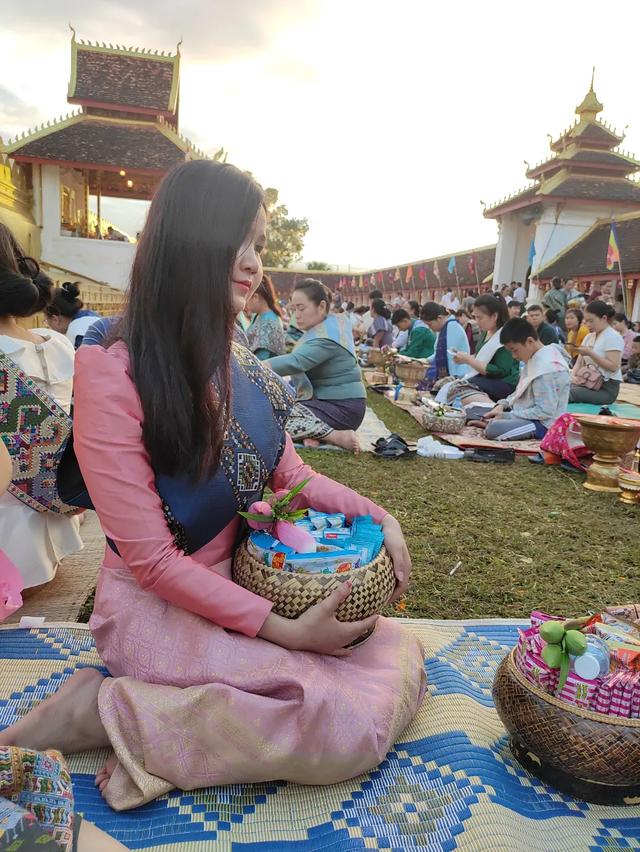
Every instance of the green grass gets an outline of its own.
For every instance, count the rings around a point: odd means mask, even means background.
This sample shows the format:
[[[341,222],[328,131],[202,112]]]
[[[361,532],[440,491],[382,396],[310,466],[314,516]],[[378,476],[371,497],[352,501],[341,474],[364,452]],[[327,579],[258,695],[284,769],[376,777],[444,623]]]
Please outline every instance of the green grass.
[[[611,604],[640,598],[640,509],[622,505],[615,496],[591,493],[582,488],[582,476],[569,474],[556,467],[538,467],[519,457],[513,466],[415,458],[389,461],[367,454],[356,456],[331,451],[303,451],[304,459],[319,471],[363,493],[395,515],[402,524],[413,561],[412,583],[406,598],[405,616],[430,618],[513,617],[527,616],[534,607],[565,614],[576,614]],[[369,404],[390,429],[413,441],[424,433],[414,419],[377,394],[369,392]],[[452,577],[449,572],[459,560],[463,563]]]
[[[392,512],[402,524],[413,561],[413,573],[402,616],[427,618],[526,617],[533,608],[570,615],[598,609],[607,604],[640,599],[640,509],[622,505],[615,496],[591,493],[582,488],[582,478],[553,467],[537,467],[520,457],[512,466],[416,458],[388,461],[366,453],[356,456],[340,452],[311,450],[301,453],[313,468],[359,491]],[[377,394],[369,392],[369,404],[390,429],[413,441],[424,433],[414,419]],[[84,605],[80,620],[88,620],[93,606],[93,595]],[[448,574],[460,560],[461,565],[452,577]]]

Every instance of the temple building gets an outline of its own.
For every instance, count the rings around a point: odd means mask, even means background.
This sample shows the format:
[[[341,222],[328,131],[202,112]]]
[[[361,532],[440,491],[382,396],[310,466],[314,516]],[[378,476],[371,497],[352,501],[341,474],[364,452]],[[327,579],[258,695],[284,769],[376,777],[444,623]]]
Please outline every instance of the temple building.
[[[80,109],[8,142],[2,150],[21,168],[21,179],[32,194],[32,220],[39,232],[40,245],[31,248],[44,262],[119,288],[126,287],[135,249],[133,235],[126,235],[106,223],[101,214],[101,202],[104,197],[150,200],[163,175],[177,162],[206,157],[178,130],[180,46],[173,55],[136,49],[77,42],[74,31],[71,43],[71,72],[67,100]],[[89,196],[95,196],[97,209],[90,211]]]
[[[551,268],[555,261],[596,226],[640,211],[640,184],[631,177],[640,169],[640,163],[633,156],[619,148],[625,137],[597,117],[603,108],[594,91],[592,78],[591,87],[582,102],[576,109],[576,122],[550,143],[551,155],[542,162],[527,169],[526,176],[532,184],[484,210],[485,217],[496,219],[500,225],[493,280],[494,285],[531,278],[530,298],[536,298],[539,274]],[[602,273],[606,248],[602,261],[591,271],[594,275]],[[617,272],[608,272],[609,279],[615,278]],[[624,248],[620,247],[624,266]]]

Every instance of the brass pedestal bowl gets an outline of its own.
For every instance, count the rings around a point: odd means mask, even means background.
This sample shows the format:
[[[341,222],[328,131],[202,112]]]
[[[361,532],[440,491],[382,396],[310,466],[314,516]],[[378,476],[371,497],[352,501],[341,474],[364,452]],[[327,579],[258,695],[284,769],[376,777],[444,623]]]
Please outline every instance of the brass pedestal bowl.
[[[584,487],[594,491],[618,493],[620,489],[618,484],[619,468],[622,457],[633,450],[640,438],[640,421],[609,416],[591,415],[576,415],[576,420],[580,423],[584,443],[594,453],[593,462],[588,469]]]

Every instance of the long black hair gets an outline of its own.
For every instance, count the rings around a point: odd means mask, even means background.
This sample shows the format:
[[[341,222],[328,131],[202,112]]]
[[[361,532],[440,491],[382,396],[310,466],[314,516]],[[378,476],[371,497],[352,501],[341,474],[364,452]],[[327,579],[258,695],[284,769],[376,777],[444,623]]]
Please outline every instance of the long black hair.
[[[601,300],[594,300],[586,305],[585,311],[601,319],[605,318],[610,322],[615,317],[616,312],[614,307]]]
[[[255,294],[262,296],[270,310],[275,313],[278,317],[282,318],[282,311],[277,301],[277,297],[273,283],[269,275],[264,273],[261,281],[255,292]]]
[[[33,259],[25,256],[21,247],[8,227],[0,222],[0,316],[29,317],[43,310],[50,301],[53,283],[49,277],[41,271],[37,262]]]
[[[371,307],[375,312],[379,316],[385,319],[390,319],[391,314],[385,303],[382,299],[376,299],[371,301]]]
[[[131,376],[136,385],[143,409],[143,441],[156,472],[171,475],[183,473],[198,481],[218,466],[231,405],[230,362],[234,319],[231,278],[236,257],[244,245],[263,200],[263,191],[250,176],[231,165],[202,160],[180,164],[165,176],[153,199],[138,245],[131,273],[128,303],[116,334],[128,344]]]

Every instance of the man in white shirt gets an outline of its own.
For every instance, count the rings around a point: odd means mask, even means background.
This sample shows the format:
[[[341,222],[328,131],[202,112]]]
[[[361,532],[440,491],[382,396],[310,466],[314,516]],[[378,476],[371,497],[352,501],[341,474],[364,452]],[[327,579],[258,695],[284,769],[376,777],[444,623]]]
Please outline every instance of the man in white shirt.
[[[513,294],[513,300],[514,300],[522,304],[526,304],[526,298],[527,296],[526,291],[521,282],[518,282]]]
[[[453,294],[452,288],[448,288],[442,299],[442,305],[449,311],[455,312],[459,309],[460,305],[459,299],[455,296]]]

